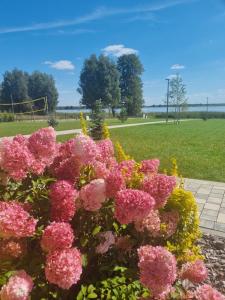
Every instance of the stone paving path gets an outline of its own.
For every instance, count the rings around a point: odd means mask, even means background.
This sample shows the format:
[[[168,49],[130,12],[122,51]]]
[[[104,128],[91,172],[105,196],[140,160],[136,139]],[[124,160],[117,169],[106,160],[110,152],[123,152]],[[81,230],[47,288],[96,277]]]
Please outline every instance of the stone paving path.
[[[211,233],[217,233],[222,236],[225,236],[225,183],[202,180],[190,179],[185,179],[185,188],[193,193],[197,201],[199,209],[200,219],[200,226],[207,231]]]

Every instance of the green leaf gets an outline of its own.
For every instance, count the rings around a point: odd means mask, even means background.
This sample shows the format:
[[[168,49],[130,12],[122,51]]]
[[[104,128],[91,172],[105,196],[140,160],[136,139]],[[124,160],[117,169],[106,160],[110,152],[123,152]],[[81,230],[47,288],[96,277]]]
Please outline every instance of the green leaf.
[[[87,287],[82,285],[81,288],[81,290],[84,296],[85,295],[87,294]]]
[[[91,299],[97,298],[97,294],[93,292],[93,293],[88,294],[88,298]]]
[[[85,299],[83,296],[83,295],[82,291],[80,291],[77,296],[76,299],[77,300],[81,300]]]
[[[88,259],[86,254],[85,254],[83,255],[82,256],[82,266],[85,267],[88,265]]]
[[[93,237],[94,236],[99,233],[102,227],[100,226],[96,226],[92,232]]]

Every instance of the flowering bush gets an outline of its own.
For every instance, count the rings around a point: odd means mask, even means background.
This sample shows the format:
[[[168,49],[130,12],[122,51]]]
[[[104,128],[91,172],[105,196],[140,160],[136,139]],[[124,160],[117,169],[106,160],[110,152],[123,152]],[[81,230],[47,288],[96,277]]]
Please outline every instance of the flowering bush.
[[[1,193],[0,208],[0,300],[57,299],[172,299],[223,300],[224,296],[210,286],[201,284],[207,277],[207,273],[200,250],[196,243],[199,236],[197,206],[192,194],[177,186],[175,177],[159,173],[159,159],[145,160],[139,163],[125,154],[120,144],[114,148],[106,130],[106,139],[96,142],[86,135],[81,134],[63,144],[57,143],[53,128],[45,128],[36,132],[29,138],[18,136],[12,139],[3,139],[0,143],[0,189]],[[195,290],[187,291],[187,280],[196,286]]]

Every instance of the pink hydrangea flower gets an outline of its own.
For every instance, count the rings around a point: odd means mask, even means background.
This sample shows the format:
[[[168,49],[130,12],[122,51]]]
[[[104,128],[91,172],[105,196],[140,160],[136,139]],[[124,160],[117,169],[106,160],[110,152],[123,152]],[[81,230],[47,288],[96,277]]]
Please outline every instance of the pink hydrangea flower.
[[[35,159],[34,163],[33,164],[33,170],[37,172],[39,174],[44,171],[44,168],[52,163],[57,153],[56,135],[54,129],[51,127],[47,127],[49,128],[44,128],[40,129],[32,134],[29,138],[29,142],[28,147]]]
[[[112,170],[106,179],[106,193],[107,197],[115,197],[116,193],[121,190],[126,188],[125,180],[120,171],[116,170],[113,171]]]
[[[116,238],[116,241],[115,246],[119,249],[123,251],[128,252],[132,249],[133,245],[132,241],[130,237],[131,236],[125,235],[127,236],[120,236]]]
[[[172,285],[176,279],[177,274],[176,265],[176,260],[174,256],[170,252],[164,248],[160,246],[152,247],[154,246],[146,245],[148,246],[143,246],[138,249],[138,253],[139,261],[138,265],[140,270],[140,280],[143,285],[150,289],[154,297],[159,298],[169,293]]]
[[[132,175],[135,168],[136,162],[133,160],[125,160],[118,164],[117,168],[122,174],[125,178],[130,178]]]
[[[135,222],[135,227],[137,231],[142,232],[145,230],[147,230],[151,236],[156,237],[159,235],[160,229],[161,220],[160,222],[159,210],[152,210],[147,217],[141,220]]]
[[[23,239],[15,239],[9,238],[11,239],[4,239],[0,240],[0,260],[14,259],[17,258],[24,256],[26,253],[27,248],[26,241]]]
[[[97,179],[93,180],[88,184],[83,187],[82,188],[80,191],[80,198],[82,201],[82,205],[84,208],[85,209],[89,211],[96,211],[100,209],[102,205],[102,204],[106,199],[106,194],[105,183],[104,179]]]
[[[159,166],[160,162],[158,159],[152,159],[148,160],[143,160],[141,163],[140,171],[146,174],[146,175],[153,173],[157,173],[158,171]]]
[[[78,196],[78,192],[74,189],[73,185],[69,182],[64,180],[60,180],[55,183],[51,185],[50,190],[51,212],[51,220],[59,222],[69,222],[73,217],[75,213],[75,201]]]
[[[166,239],[167,238],[171,236],[176,232],[177,226],[179,222],[179,213],[176,211],[172,211],[168,212],[162,212],[160,218],[162,223],[166,225],[166,229],[163,233],[163,235]]]
[[[168,198],[171,194],[173,190],[176,185],[176,181],[175,177],[162,174],[156,174],[154,177],[146,179],[143,184],[143,190],[148,193],[155,199],[156,203],[155,207],[157,208],[161,208],[165,205]]]
[[[197,260],[194,262],[189,262],[183,265],[181,271],[180,277],[183,279],[187,279],[193,283],[200,283],[205,280],[208,276],[208,272],[204,263],[202,260]]]
[[[62,159],[66,159],[72,156],[73,156],[73,152],[75,144],[75,140],[73,139],[71,139],[67,141],[61,144],[60,143],[59,150],[59,155]]]
[[[59,287],[63,289],[69,289],[72,285],[77,283],[79,281],[82,271],[82,264],[81,255],[78,249],[74,248],[66,249],[60,251],[55,251],[48,254],[46,262],[45,270],[45,274],[47,279],[50,283],[55,284]]]
[[[26,211],[23,209],[21,205],[13,201],[7,202],[0,201],[0,236],[4,238],[14,237],[18,238],[31,236],[35,233],[35,229],[37,221]]]
[[[115,169],[116,167],[117,169],[118,163],[115,158],[116,157],[112,157],[110,158],[109,158],[106,164],[108,169],[111,170]]]
[[[110,139],[105,139],[98,142],[97,141],[97,145],[99,152],[99,157],[100,161],[105,162],[107,162],[114,154],[114,150],[112,142]]]
[[[45,229],[42,236],[41,242],[41,246],[43,250],[48,252],[58,250],[62,250],[71,247],[74,239],[73,229],[69,223],[59,222],[54,222],[45,228]]]
[[[109,174],[110,171],[107,168],[105,163],[99,161],[95,161],[91,164],[94,170],[95,176],[97,178],[101,178],[106,179]]]
[[[31,168],[31,167],[33,163],[33,157],[28,148],[26,139],[21,138],[21,136],[18,136],[13,139],[6,138],[1,141],[0,150],[0,166],[7,174],[8,172],[8,176],[17,181],[24,179]]]
[[[118,221],[122,224],[128,224],[142,219],[146,217],[154,207],[155,203],[154,199],[147,193],[139,190],[129,189],[119,191],[116,195],[115,204],[115,216]]]
[[[1,290],[0,295],[1,300],[27,300],[29,299],[29,295],[33,287],[33,283],[32,278],[24,271],[23,270],[16,272],[15,275],[11,276],[7,284],[3,286]]]
[[[103,242],[100,243],[96,248],[96,253],[102,254],[106,253],[113,244],[115,244],[115,237],[113,233],[111,232],[113,231],[105,231],[107,232],[103,232],[99,234],[99,236],[102,240],[103,238]]]
[[[73,153],[74,157],[78,160],[83,164],[88,164],[92,162],[96,159],[99,154],[99,150],[95,142],[88,136],[81,134],[80,134],[76,136],[74,140]]]
[[[197,300],[225,300],[225,296],[223,295],[211,286],[206,284],[203,285],[199,287],[198,288],[195,293],[195,296]]]
[[[62,159],[57,157],[54,161],[50,168],[51,173],[58,179],[61,180],[67,180],[72,182],[76,182],[76,180],[79,176],[80,168],[81,167],[78,161],[71,157],[67,159],[61,160]]]

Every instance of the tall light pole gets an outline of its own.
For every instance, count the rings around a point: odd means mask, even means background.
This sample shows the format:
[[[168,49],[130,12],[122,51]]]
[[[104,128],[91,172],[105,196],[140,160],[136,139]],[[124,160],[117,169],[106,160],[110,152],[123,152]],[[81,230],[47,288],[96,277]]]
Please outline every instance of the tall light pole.
[[[169,103],[169,92],[170,78],[169,78],[164,79],[168,82],[167,87],[167,99],[166,106],[167,110],[166,115],[166,123],[168,123],[168,117]]]

